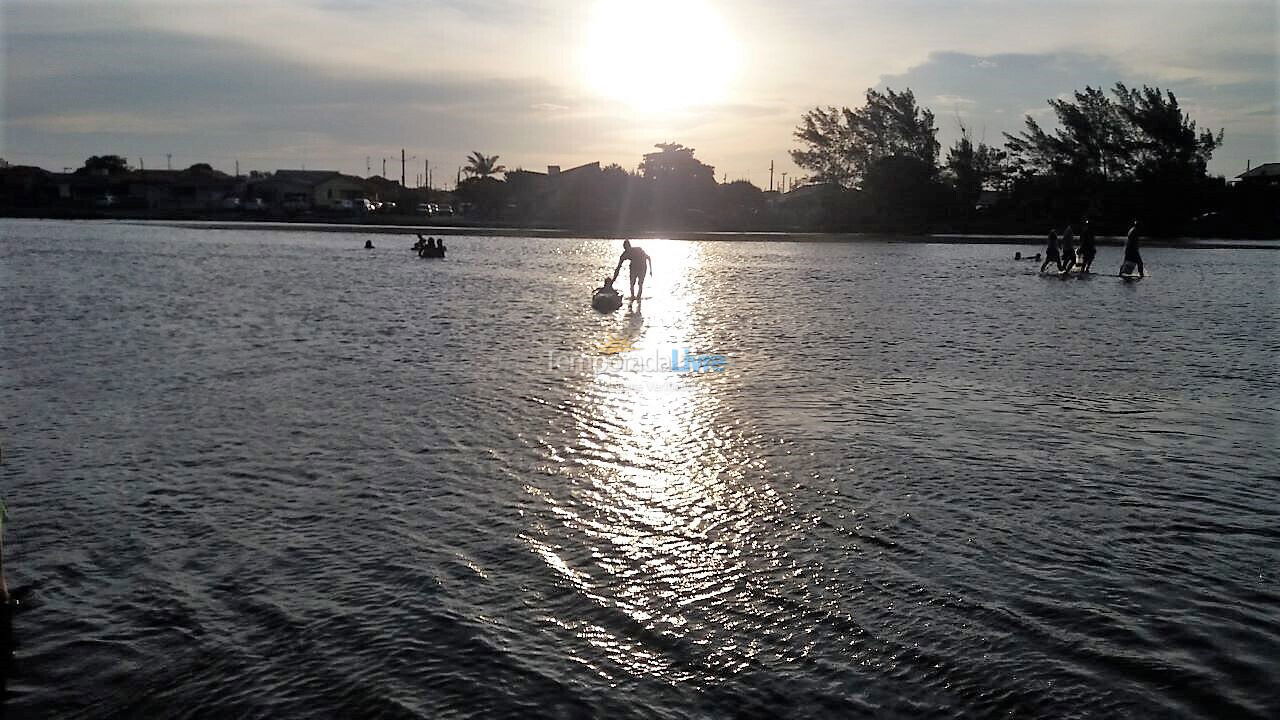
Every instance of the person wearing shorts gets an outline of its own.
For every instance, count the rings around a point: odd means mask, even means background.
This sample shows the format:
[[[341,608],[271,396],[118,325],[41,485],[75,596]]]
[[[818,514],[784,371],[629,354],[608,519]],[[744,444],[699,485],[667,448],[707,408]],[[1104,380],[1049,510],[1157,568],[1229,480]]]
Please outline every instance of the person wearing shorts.
[[[632,300],[642,297],[645,277],[651,271],[652,263],[650,256],[640,248],[632,246],[629,240],[624,240],[623,245],[624,249],[613,274],[613,281],[618,278],[623,262],[629,262],[630,298]]]

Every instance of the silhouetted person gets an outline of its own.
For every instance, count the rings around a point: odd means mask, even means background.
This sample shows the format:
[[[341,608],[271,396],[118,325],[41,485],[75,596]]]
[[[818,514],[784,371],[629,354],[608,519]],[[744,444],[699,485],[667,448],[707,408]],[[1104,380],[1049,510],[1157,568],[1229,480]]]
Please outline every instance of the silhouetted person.
[[[623,244],[624,248],[612,277],[615,282],[624,262],[629,262],[629,275],[630,299],[634,300],[643,295],[643,287],[646,274],[651,271],[652,263],[650,256],[638,247],[633,247],[629,240],[624,240]],[[637,282],[639,287],[639,291],[637,294]]]
[[[1095,234],[1088,219],[1084,219],[1082,227],[1080,249],[1082,267],[1084,272],[1088,272],[1095,257],[1097,252]]]
[[[1131,275],[1136,265],[1139,277],[1144,277],[1143,263],[1139,249],[1139,223],[1135,218],[1128,232],[1124,249],[1124,256],[1119,275]]]
[[[1048,241],[1045,253],[1045,259],[1040,268],[1039,272],[1043,273],[1050,264],[1050,263],[1059,264],[1059,258],[1058,237],[1056,231],[1051,229],[1048,236]]]
[[[367,239],[364,248],[367,249],[375,249],[371,239]]]
[[[444,243],[444,239],[440,238],[437,242],[437,257],[443,258],[445,257],[446,247]]]
[[[1074,245],[1074,233],[1072,225],[1068,223],[1064,230],[1061,242],[1060,249],[1059,269],[1063,272],[1070,271],[1076,262],[1076,257]]]
[[[421,234],[417,234],[417,240],[411,249],[420,255],[422,254],[422,250],[426,244],[426,240]]]

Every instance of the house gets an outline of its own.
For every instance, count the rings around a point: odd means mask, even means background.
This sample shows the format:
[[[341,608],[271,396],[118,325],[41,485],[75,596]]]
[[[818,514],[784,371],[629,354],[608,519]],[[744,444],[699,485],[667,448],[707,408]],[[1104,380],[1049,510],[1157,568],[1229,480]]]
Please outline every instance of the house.
[[[376,175],[363,180],[369,192],[369,197],[380,202],[400,202],[406,190],[398,181]]]
[[[332,208],[345,201],[349,202],[370,196],[370,187],[363,179],[333,171],[279,170],[270,176],[251,185],[247,194],[261,199],[271,206],[288,210]]]
[[[121,204],[150,209],[174,209],[197,210],[218,209],[229,198],[236,198],[244,190],[241,180],[211,168],[207,165],[196,165],[184,170],[137,170],[121,177],[122,191],[118,200]]]
[[[1241,183],[1252,185],[1280,185],[1280,162],[1274,162],[1260,165],[1236,176],[1235,181]]]
[[[582,205],[593,198],[591,191],[602,173],[598,161],[563,170],[557,165],[549,165],[546,173],[519,169],[506,172],[505,176],[508,192],[508,210],[513,217],[529,220],[536,219],[548,219],[565,220],[578,218],[584,211]]]
[[[38,206],[56,197],[56,192],[52,184],[53,174],[40,168],[32,166],[13,166],[6,163],[0,169],[0,206],[15,207]]]

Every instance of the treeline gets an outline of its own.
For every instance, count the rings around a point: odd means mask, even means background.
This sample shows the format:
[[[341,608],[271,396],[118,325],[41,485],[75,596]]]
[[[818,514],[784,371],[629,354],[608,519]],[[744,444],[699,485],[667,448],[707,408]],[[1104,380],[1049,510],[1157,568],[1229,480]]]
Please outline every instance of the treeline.
[[[831,228],[892,231],[1039,232],[1087,217],[1105,230],[1118,230],[1136,217],[1153,233],[1169,235],[1213,234],[1275,236],[1279,228],[1280,187],[1246,183],[1230,187],[1224,178],[1208,176],[1207,167],[1214,151],[1224,143],[1224,133],[1203,130],[1181,109],[1174,93],[1151,87],[1134,89],[1118,83],[1109,93],[1090,87],[1070,98],[1048,101],[1059,127],[1049,132],[1028,115],[1023,132],[1005,134],[1003,147],[974,141],[967,128],[942,157],[933,112],[918,105],[911,91],[867,90],[865,105],[857,108],[815,108],[804,115],[795,135],[801,147],[791,152],[794,162],[832,190],[823,224]]]
[[[1102,233],[1121,233],[1135,217],[1153,234],[1275,237],[1280,233],[1280,184],[1228,182],[1207,174],[1208,161],[1225,140],[1223,131],[1202,130],[1181,108],[1175,94],[1153,87],[1131,88],[1119,83],[1108,92],[1088,87],[1069,98],[1048,101],[1058,126],[1048,131],[1029,115],[1021,132],[1005,134],[1000,146],[975,140],[963,125],[958,139],[943,153],[933,111],[918,104],[911,90],[868,90],[861,107],[818,107],[804,114],[794,136],[800,145],[790,153],[795,164],[808,173],[805,185],[786,193],[765,192],[749,182],[716,183],[715,168],[697,159],[692,148],[664,142],[643,157],[637,171],[591,165],[553,175],[501,168],[493,158],[475,152],[456,195],[470,211],[491,220],[620,231],[678,229],[879,232],[1041,233],[1088,217]],[[505,170],[506,181],[492,177]]]
[[[545,172],[503,168],[497,156],[473,152],[454,192],[405,188],[391,179],[342,176],[316,190],[326,173],[293,171],[230,177],[201,162],[166,178],[141,177],[119,156],[93,156],[69,178],[32,167],[0,167],[0,210],[88,206],[117,208],[132,201],[143,208],[174,207],[190,212],[234,208],[277,213],[336,212],[329,197],[351,198],[355,214],[366,212],[362,198],[378,199],[381,212],[465,215],[450,221],[561,228],[611,233],[665,230],[1016,233],[1040,234],[1088,218],[1100,234],[1119,234],[1136,218],[1151,234],[1232,237],[1280,237],[1280,171],[1280,163],[1268,165],[1236,184],[1207,174],[1208,163],[1224,141],[1224,131],[1203,130],[1184,112],[1174,94],[1154,87],[1130,88],[1120,83],[1109,91],[1088,87],[1069,98],[1048,101],[1057,125],[1049,130],[1028,115],[1022,132],[1006,133],[998,146],[975,140],[963,125],[958,139],[943,153],[933,111],[918,104],[911,90],[868,90],[860,107],[817,107],[800,117],[792,159],[809,177],[786,192],[767,192],[747,181],[717,183],[715,168],[697,158],[694,149],[671,141],[642,156],[636,171],[597,163]]]

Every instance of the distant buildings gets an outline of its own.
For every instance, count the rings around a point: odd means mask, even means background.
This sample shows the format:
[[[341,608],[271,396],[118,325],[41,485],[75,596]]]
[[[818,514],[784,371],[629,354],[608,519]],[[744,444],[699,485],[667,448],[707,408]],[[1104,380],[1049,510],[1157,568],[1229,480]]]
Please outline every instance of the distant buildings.
[[[145,170],[123,169],[117,171],[81,169],[73,173],[57,173],[31,166],[14,166],[0,164],[0,208],[52,209],[72,213],[85,210],[190,211],[259,210],[289,213],[320,211],[370,211],[380,206],[410,210],[430,200],[425,189],[405,189],[399,183],[379,177],[364,179],[335,171],[282,169],[272,173],[252,173],[247,176],[232,176],[200,163],[184,170]]]
[[[269,207],[287,210],[311,210],[325,208],[350,209],[356,200],[369,197],[372,193],[370,184],[363,179],[334,171],[278,170],[271,176],[248,185],[245,190],[245,196],[260,199]]]

